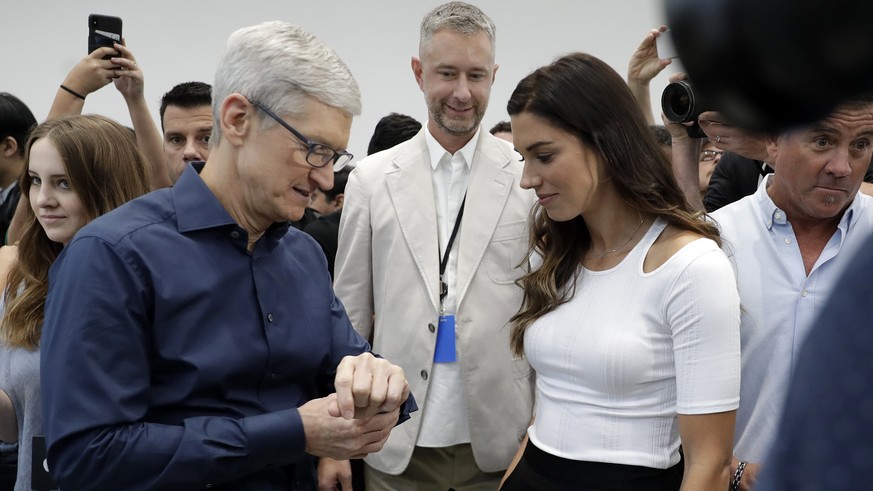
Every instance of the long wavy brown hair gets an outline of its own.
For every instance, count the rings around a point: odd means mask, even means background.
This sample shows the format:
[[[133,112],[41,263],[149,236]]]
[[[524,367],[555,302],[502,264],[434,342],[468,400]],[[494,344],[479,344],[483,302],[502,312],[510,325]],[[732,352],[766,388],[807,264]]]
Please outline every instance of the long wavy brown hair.
[[[583,53],[573,53],[560,58],[528,75],[518,84],[507,105],[508,114],[514,115],[524,112],[536,115],[577,137],[581,143],[599,153],[607,177],[623,199],[642,214],[661,218],[680,229],[691,231],[721,243],[716,226],[690,207],[674,177],[671,164],[660,148],[625,82],[613,69],[597,58]],[[513,353],[520,357],[524,352],[524,333],[534,320],[573,298],[584,255],[592,247],[590,234],[582,215],[565,222],[554,221],[538,207],[534,207],[530,222],[528,260],[534,255],[542,257],[542,264],[521,277],[517,282],[524,290],[522,307],[510,320],[511,329],[510,340]]]
[[[0,336],[8,346],[34,350],[38,348],[44,316],[44,308],[48,290],[48,271],[64,246],[50,240],[38,221],[29,200],[31,181],[28,171],[32,146],[39,139],[48,138],[62,157],[71,188],[76,194],[91,220],[149,191],[146,163],[129,129],[106,117],[95,115],[86,115],[49,120],[34,128],[27,141],[25,156],[27,165],[20,179],[21,198],[29,203],[24,209],[23,230],[19,244],[18,260],[8,274],[5,295],[5,309],[0,328]]]

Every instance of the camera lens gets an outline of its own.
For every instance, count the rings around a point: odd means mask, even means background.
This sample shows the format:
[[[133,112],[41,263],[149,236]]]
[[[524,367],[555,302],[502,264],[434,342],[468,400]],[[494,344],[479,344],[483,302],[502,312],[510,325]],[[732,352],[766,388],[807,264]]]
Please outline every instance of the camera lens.
[[[690,83],[686,81],[681,81],[670,83],[665,89],[662,95],[662,108],[667,119],[675,123],[682,123],[696,120],[699,113],[697,110],[694,92]]]

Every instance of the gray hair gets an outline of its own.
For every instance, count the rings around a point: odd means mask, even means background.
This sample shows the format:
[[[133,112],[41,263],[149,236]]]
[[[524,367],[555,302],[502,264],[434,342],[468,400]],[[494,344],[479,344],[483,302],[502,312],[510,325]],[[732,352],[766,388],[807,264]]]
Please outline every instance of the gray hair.
[[[218,63],[213,90],[213,115],[214,123],[211,144],[217,144],[221,137],[219,108],[226,97],[233,93],[240,93],[250,100],[276,112],[288,112],[298,115],[302,110],[308,95],[329,106],[338,108],[354,116],[361,114],[361,96],[359,87],[347,66],[336,53],[300,27],[281,21],[271,21],[237,30],[228,39],[226,52]],[[260,120],[265,127],[273,124],[273,120],[258,110]]]
[[[439,5],[423,17],[420,29],[419,55],[423,56],[425,49],[430,43],[434,34],[440,29],[450,29],[466,35],[470,35],[480,32],[485,32],[491,44],[493,54],[496,50],[496,27],[492,20],[481,10],[477,7],[464,2],[455,1]]]

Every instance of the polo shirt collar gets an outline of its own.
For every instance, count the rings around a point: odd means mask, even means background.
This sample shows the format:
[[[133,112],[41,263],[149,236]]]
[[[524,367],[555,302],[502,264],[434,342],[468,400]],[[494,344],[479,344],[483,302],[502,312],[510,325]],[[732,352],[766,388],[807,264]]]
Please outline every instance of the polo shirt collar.
[[[767,192],[767,188],[773,178],[773,173],[765,176],[755,194],[755,198],[758,203],[759,210],[764,224],[769,231],[775,225],[786,225],[788,222],[785,212],[776,206]],[[853,219],[860,214],[862,209],[860,191],[858,191],[849,206],[842,215],[838,228],[845,234],[850,230],[856,220]]]

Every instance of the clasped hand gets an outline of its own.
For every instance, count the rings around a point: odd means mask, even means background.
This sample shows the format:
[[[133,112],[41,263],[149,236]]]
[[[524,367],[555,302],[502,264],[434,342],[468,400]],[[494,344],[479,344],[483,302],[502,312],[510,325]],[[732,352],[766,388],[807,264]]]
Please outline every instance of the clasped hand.
[[[399,418],[400,407],[409,396],[409,386],[402,369],[386,360],[377,358],[368,352],[357,356],[347,356],[339,363],[335,380],[336,393],[323,398],[310,401],[299,408],[306,439],[306,451],[312,455],[329,457],[335,459],[359,458],[381,449]]]

